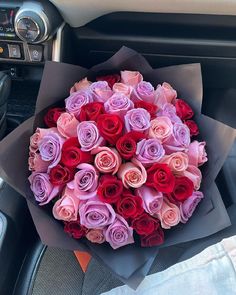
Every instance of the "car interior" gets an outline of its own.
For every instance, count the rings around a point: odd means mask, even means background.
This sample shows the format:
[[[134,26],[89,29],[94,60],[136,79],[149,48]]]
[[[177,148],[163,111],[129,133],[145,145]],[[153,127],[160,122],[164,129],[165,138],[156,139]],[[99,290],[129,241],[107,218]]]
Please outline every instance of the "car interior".
[[[73,64],[88,68],[107,59],[123,46],[131,48],[142,54],[148,61],[152,67],[157,68],[180,64],[201,63],[204,90],[202,112],[236,129],[236,15],[236,5],[229,1],[195,1],[190,5],[188,1],[156,1],[152,0],[140,1],[123,1],[118,2],[86,0],[20,1],[0,0],[0,140],[33,114],[44,66],[47,61],[61,62]],[[100,294],[122,284],[112,273],[92,258],[87,271],[83,273],[73,252],[43,245],[38,235],[23,197],[0,178],[0,294],[30,295],[57,294],[71,295],[78,294]],[[200,252],[208,246],[236,233],[236,143],[235,143],[216,181],[231,220],[232,226],[212,236],[199,240],[194,243],[190,242],[160,250],[149,273],[161,271]]]

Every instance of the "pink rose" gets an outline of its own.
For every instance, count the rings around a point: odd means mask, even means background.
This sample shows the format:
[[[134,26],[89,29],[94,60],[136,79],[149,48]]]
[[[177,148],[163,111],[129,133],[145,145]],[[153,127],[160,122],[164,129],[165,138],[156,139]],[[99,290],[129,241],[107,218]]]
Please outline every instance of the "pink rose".
[[[88,231],[86,235],[86,238],[93,243],[101,244],[105,242],[105,238],[103,232],[103,230],[99,229],[92,229]]]
[[[163,200],[163,195],[162,193],[155,190],[144,185],[143,186],[137,189],[136,190],[136,195],[137,195],[142,198],[143,202],[143,207],[145,211],[151,215],[157,214],[160,210],[162,206]]]
[[[102,147],[98,147],[92,151],[92,154],[96,154],[94,163],[96,168],[102,173],[112,173],[113,175],[116,174],[122,162],[122,160],[119,154],[115,148]]]
[[[104,102],[113,95],[113,92],[106,81],[99,81],[91,84],[90,89],[91,90],[94,101],[99,102]]]
[[[172,171],[173,172],[177,174],[186,170],[188,167],[189,162],[188,155],[182,152],[176,152],[167,156],[163,156],[165,157],[160,161],[163,163],[169,164],[168,165]]]
[[[157,117],[157,118],[151,121],[151,125],[149,131],[149,136],[152,138],[156,138],[162,143],[166,141],[172,134],[173,132],[173,126],[171,120],[167,117]]]
[[[109,242],[109,243],[113,249],[116,249],[126,245],[134,243],[133,233],[133,229],[129,226],[126,220],[121,216],[117,214],[116,213],[116,217],[113,223],[105,230],[104,229],[104,234],[107,242]]]
[[[194,185],[194,189],[197,190],[200,188],[201,183],[202,179],[202,175],[200,170],[195,166],[191,165],[189,165],[187,169],[188,170],[185,170],[182,174],[182,175],[187,177],[192,181]]]
[[[79,209],[80,222],[81,224],[89,229],[102,229],[107,226],[113,223],[115,219],[116,215],[114,210],[111,205],[100,201],[94,200],[88,200],[87,202],[82,204]]]
[[[165,103],[174,103],[176,98],[177,98],[177,93],[171,86],[171,85],[165,82],[161,85],[158,85],[156,91],[156,104],[160,107],[162,108]]]
[[[119,170],[118,171],[118,178],[120,178],[122,180],[123,184],[126,188],[132,187],[133,188],[138,188],[140,187],[146,182],[147,178],[147,174],[146,170],[142,164],[136,159],[133,159],[132,162],[128,162],[124,164],[121,165]]]
[[[163,202],[162,206],[157,216],[161,222],[161,224],[162,228],[166,229],[170,229],[172,227],[177,225],[180,221],[180,211],[178,207],[175,204],[171,203],[166,199],[164,199]]]
[[[79,121],[75,118],[74,114],[70,114],[65,112],[66,113],[62,113],[58,119],[57,123],[57,127],[60,134],[66,138],[75,137],[77,137],[77,127],[79,123]]]
[[[70,90],[70,94],[71,94],[80,90],[87,90],[92,83],[93,82],[88,81],[87,78],[87,77],[85,78],[80,81],[75,83],[74,85]]]
[[[53,215],[55,219],[69,222],[70,221],[76,221],[78,218],[79,200],[74,194],[73,190],[66,188],[62,196],[59,200],[57,200],[53,207]]]
[[[39,153],[31,152],[30,152],[28,161],[29,169],[30,171],[41,172],[47,172],[48,168],[48,167],[50,163],[43,160],[42,159]]]
[[[121,82],[123,83],[131,86],[134,87],[139,83],[142,81],[143,81],[143,76],[137,71],[121,71]]]
[[[189,163],[190,165],[199,166],[203,165],[204,163],[208,161],[207,154],[205,150],[206,142],[203,142],[193,141],[189,146],[188,154],[189,158]]]
[[[123,83],[115,83],[113,86],[113,90],[115,93],[119,92],[117,93],[121,93],[125,95],[126,95],[129,99],[133,88],[130,86]]]

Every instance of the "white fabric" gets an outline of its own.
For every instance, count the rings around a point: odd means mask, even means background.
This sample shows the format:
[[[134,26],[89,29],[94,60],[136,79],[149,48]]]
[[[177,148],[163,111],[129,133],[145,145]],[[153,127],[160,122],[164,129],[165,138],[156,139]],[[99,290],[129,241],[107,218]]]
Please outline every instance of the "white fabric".
[[[119,287],[102,294],[105,295],[155,295],[206,295],[232,295],[236,294],[236,236],[233,236],[218,243],[204,250],[204,251],[190,259],[177,264],[162,272],[147,276],[135,292],[128,287],[126,286]]]

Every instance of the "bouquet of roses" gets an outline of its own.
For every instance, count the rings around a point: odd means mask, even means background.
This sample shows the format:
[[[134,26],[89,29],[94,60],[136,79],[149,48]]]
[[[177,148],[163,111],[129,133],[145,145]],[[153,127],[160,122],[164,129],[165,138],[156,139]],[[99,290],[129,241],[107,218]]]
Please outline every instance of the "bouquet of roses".
[[[35,114],[0,142],[0,176],[26,198],[31,215],[42,242],[49,246],[65,249],[86,251],[112,271],[119,279],[133,288],[137,287],[149,271],[152,264],[160,249],[209,236],[229,226],[230,220],[220,194],[215,183],[215,178],[221,169],[235,139],[235,130],[213,119],[201,114],[202,96],[202,89],[201,69],[199,64],[189,64],[157,69],[153,69],[141,55],[130,49],[123,47],[108,60],[88,70],[79,66],[52,62],[46,62],[36,105]],[[207,145],[207,156],[205,150],[205,141]],[[169,247],[170,255],[173,248]]]
[[[97,82],[89,82],[86,77],[72,87],[70,96],[65,99],[65,108],[51,108],[44,117],[47,129],[37,128],[30,141],[29,168],[32,173],[29,178],[32,192],[40,206],[51,203],[54,218],[64,222],[64,230],[74,238],[79,239],[85,236],[89,241],[100,244],[107,241],[114,250],[140,239],[143,248],[163,244],[165,230],[175,226],[181,222],[186,223],[203,197],[203,193],[199,191],[202,175],[198,167],[207,161],[204,143],[193,139],[199,133],[197,125],[192,119],[194,112],[184,100],[177,98],[177,92],[166,82],[155,89],[152,84],[143,80],[143,76],[139,72],[126,70],[114,75],[99,77]]]

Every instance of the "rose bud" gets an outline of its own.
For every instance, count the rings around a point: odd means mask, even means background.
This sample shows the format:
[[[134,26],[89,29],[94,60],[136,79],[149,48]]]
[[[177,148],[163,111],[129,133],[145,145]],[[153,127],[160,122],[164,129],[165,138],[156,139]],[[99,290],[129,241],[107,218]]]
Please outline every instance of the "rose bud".
[[[59,186],[55,186],[51,183],[49,179],[49,175],[46,173],[41,173],[33,172],[29,177],[28,179],[30,183],[30,187],[32,192],[33,192],[35,199],[39,204],[41,206],[48,204],[51,200],[58,196],[59,192],[60,192],[60,188]]]
[[[120,199],[123,192],[123,186],[122,181],[118,180],[117,177],[109,175],[105,175],[100,178],[100,180],[99,185],[97,190],[97,194],[100,200],[103,202],[113,204],[111,203],[115,203]]]
[[[80,81],[75,83],[73,87],[70,90],[70,94],[71,94],[80,90],[85,90],[89,89],[89,88],[92,83],[93,82],[88,81],[87,78],[85,78]]]
[[[155,119],[157,114],[158,109],[157,105],[141,100],[136,102],[135,102],[134,106],[136,107],[134,108],[142,108],[148,111],[151,117],[151,119]]]
[[[148,235],[141,236],[141,246],[144,247],[151,247],[160,245],[164,243],[164,233],[160,225],[159,225],[158,229],[157,229],[152,233]]]
[[[129,218],[133,219],[140,215],[144,210],[142,204],[142,199],[138,196],[136,196],[132,195],[132,193],[128,191],[125,191],[122,195],[120,199],[118,201],[116,206],[117,210],[118,213],[126,219],[130,219]]]
[[[167,164],[163,164],[157,163],[153,165],[147,170],[147,178],[146,185],[150,187],[154,188],[158,191],[164,193],[170,193],[173,191],[175,184],[175,178],[171,170],[168,166]]]
[[[104,106],[104,104],[100,102],[91,102],[93,103],[89,103],[81,107],[81,110],[79,116],[79,121],[94,121],[96,122],[98,118],[98,116],[105,113]]]
[[[60,116],[63,112],[64,112],[66,111],[62,108],[52,108],[51,110],[50,108],[44,117],[44,121],[47,127],[51,128],[52,127],[56,127],[57,125],[57,121]]]
[[[86,232],[87,231],[85,227],[81,226],[81,225],[78,219],[77,221],[75,221],[65,222],[64,229],[65,232],[75,239],[80,239],[85,236]]]
[[[97,124],[98,129],[100,133],[106,141],[107,140],[111,145],[115,145],[117,141],[120,137],[122,135],[123,129],[124,126],[122,121],[119,116],[110,114],[103,114],[98,117]]]
[[[107,75],[96,77],[96,81],[106,81],[108,84],[110,88],[112,88],[114,84],[119,82],[121,78],[119,74],[115,74],[111,75]]]
[[[177,114],[183,121],[186,120],[191,119],[194,115],[194,113],[192,109],[185,101],[181,99],[177,99],[175,105]]]
[[[133,87],[135,86],[142,81],[143,81],[143,76],[137,71],[121,71],[121,82],[125,84],[129,85]]]
[[[144,212],[132,221],[132,226],[135,231],[140,235],[149,235],[155,231],[158,228],[159,224],[159,220],[155,218]]]
[[[70,114],[65,112],[61,114],[57,121],[57,128],[59,132],[62,136],[66,138],[75,137],[77,136],[77,127],[79,123],[79,121],[75,118],[74,114]]]
[[[130,98],[131,93],[133,89],[134,88],[130,86],[123,83],[115,83],[113,86],[113,91],[116,93],[121,93],[125,95],[129,98]]]
[[[171,85],[165,82],[161,85],[158,85],[156,89],[156,98],[155,102],[157,105],[157,106],[162,108],[165,103],[174,103],[177,96],[177,92],[173,89]]]
[[[87,232],[86,237],[90,242],[94,243],[101,244],[105,242],[105,237],[103,233],[103,230],[99,229],[92,229]]]
[[[177,225],[180,221],[180,211],[178,207],[174,204],[170,203],[167,199],[164,199],[163,202],[162,206],[158,214],[157,215],[161,223],[162,228],[166,229],[170,229],[172,227]]]
[[[182,176],[184,177],[176,177],[175,181],[175,185],[173,191],[173,197],[178,201],[183,202],[189,197],[192,195],[194,187],[193,183],[188,177]]]
[[[191,143],[190,143],[188,152],[189,162],[190,165],[199,166],[203,165],[208,160],[206,150],[205,151],[206,142],[202,142],[194,141]]]
[[[61,185],[65,184],[69,182],[73,179],[75,172],[67,167],[63,166],[60,164],[58,164],[58,165],[52,168],[49,173],[50,178],[50,182],[54,185]]]
[[[104,234],[107,242],[110,244],[113,249],[116,249],[126,245],[134,243],[133,234],[133,229],[131,228],[123,217],[116,214],[116,218],[112,224],[108,226],[108,228],[104,230]]]
[[[186,124],[190,131],[190,136],[197,136],[199,134],[199,130],[197,125],[196,122],[195,122],[192,120],[188,120],[184,122],[185,126]]]

